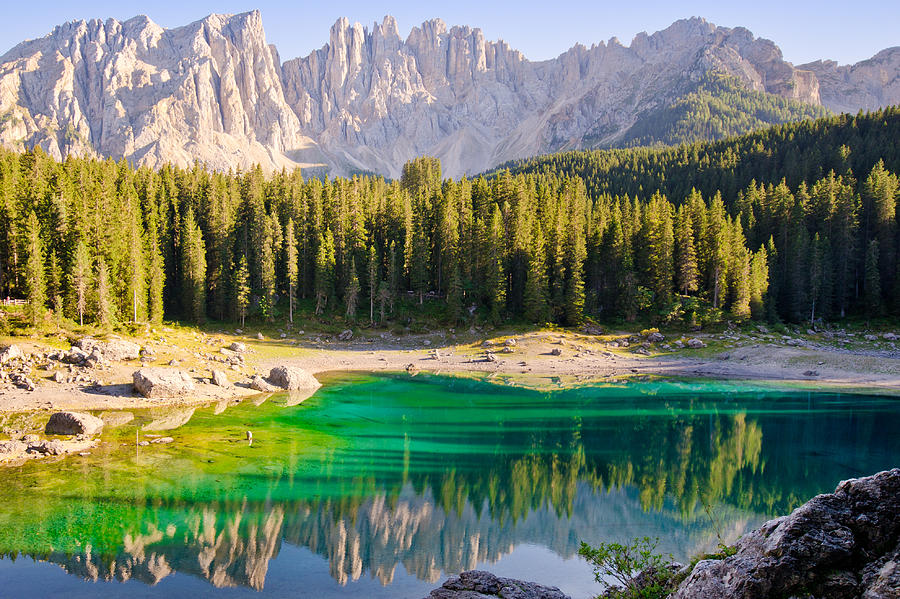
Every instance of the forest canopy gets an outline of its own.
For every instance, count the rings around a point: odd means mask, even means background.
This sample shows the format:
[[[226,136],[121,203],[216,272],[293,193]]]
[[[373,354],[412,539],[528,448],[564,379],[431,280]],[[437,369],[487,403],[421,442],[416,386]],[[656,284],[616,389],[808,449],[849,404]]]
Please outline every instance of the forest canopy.
[[[562,153],[511,164],[486,176],[444,181],[439,160],[425,157],[407,163],[398,182],[370,176],[305,180],[299,170],[265,175],[261,169],[223,173],[196,167],[134,168],[123,162],[72,157],[58,164],[39,149],[23,153],[0,150],[0,295],[27,298],[35,323],[49,310],[75,320],[102,323],[171,319],[190,321],[292,318],[297,301],[314,313],[370,322],[390,320],[400,304],[453,323],[469,319],[577,325],[586,318],[694,322],[722,318],[806,321],[854,314],[868,317],[900,312],[900,265],[897,223],[900,111],[895,109],[782,125],[728,140],[671,147]]]

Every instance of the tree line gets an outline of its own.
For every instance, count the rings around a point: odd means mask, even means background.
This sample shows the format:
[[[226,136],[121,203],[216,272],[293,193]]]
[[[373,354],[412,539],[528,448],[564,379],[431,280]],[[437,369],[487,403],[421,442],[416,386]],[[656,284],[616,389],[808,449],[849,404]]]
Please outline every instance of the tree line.
[[[785,126],[725,142],[668,148],[555,155],[481,177],[444,181],[438,160],[424,157],[406,164],[400,181],[364,176],[326,180],[304,179],[299,170],[264,174],[260,168],[223,174],[200,167],[134,168],[122,161],[73,158],[57,164],[39,149],[23,153],[0,151],[0,294],[28,298],[31,318],[38,322],[48,310],[79,322],[110,324],[123,321],[293,319],[295,312],[379,323],[424,312],[451,324],[473,319],[575,325],[588,318],[700,322],[727,317],[804,320],[896,311],[898,272],[896,144],[884,144],[883,130],[900,131],[900,112],[891,111]],[[768,161],[819,130],[817,152],[842,156],[831,169],[799,181],[784,168],[744,182],[762,145]],[[858,154],[877,156],[857,180]],[[805,156],[795,153],[793,164],[804,164]]]

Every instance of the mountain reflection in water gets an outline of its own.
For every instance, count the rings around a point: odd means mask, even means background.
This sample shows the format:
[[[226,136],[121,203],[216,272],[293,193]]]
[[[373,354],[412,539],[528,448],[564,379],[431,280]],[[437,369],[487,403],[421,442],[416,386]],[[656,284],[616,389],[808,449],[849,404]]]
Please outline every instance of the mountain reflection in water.
[[[370,575],[385,586],[393,583],[398,569],[433,584],[445,575],[491,563],[525,545],[541,546],[561,558],[573,558],[582,540],[592,543],[649,535],[661,538],[660,549],[682,559],[733,539],[772,515],[787,512],[817,493],[831,490],[839,479],[883,469],[898,463],[900,408],[895,401],[870,397],[781,392],[709,383],[648,383],[542,392],[441,377],[343,375],[298,407],[278,396],[265,403],[199,409],[171,433],[176,444],[135,449],[135,429],[149,433],[159,422],[179,422],[179,413],[146,412],[103,434],[107,444],[90,456],[0,471],[6,489],[0,511],[0,552],[6,559],[24,555],[63,566],[74,580],[136,580],[153,585],[177,572],[206,580],[214,586],[264,590],[274,562],[286,542],[327,559],[329,575],[341,585]],[[542,580],[541,564],[535,563],[520,577]],[[254,430],[253,446],[241,440],[244,430]]]

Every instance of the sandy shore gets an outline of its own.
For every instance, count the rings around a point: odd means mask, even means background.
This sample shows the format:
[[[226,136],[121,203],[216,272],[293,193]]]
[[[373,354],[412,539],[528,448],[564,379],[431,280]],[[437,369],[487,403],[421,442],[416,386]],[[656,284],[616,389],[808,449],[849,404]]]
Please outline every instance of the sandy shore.
[[[131,374],[142,365],[138,361],[110,364],[90,376],[95,379],[91,384],[55,383],[51,374],[63,366],[50,364],[32,372],[37,387],[33,392],[8,385],[0,391],[0,412],[131,409],[167,405],[199,404],[257,394],[247,383],[253,374],[266,375],[274,365],[299,366],[314,374],[330,371],[425,371],[444,374],[469,373],[516,375],[527,384],[579,384],[616,380],[638,375],[680,376],[769,381],[900,394],[900,353],[882,343],[851,349],[805,338],[800,347],[786,345],[778,336],[735,333],[699,336],[709,347],[702,349],[665,350],[669,343],[644,344],[649,355],[634,352],[643,341],[626,333],[599,336],[557,331],[501,335],[495,333],[457,336],[444,333],[402,336],[374,335],[341,342],[328,337],[286,338],[192,334],[187,338],[155,341],[157,357],[152,366],[165,366],[174,360],[194,377],[198,389],[189,397],[166,400],[142,398],[131,390]],[[247,344],[246,364],[234,371],[215,361],[220,354],[213,353],[237,339]],[[213,386],[208,379],[213,368],[225,370],[232,384],[226,387]],[[19,343],[25,352],[35,354],[47,349],[39,341]],[[628,337],[632,340],[628,347],[613,347]],[[135,339],[138,343],[154,345],[154,341]]]

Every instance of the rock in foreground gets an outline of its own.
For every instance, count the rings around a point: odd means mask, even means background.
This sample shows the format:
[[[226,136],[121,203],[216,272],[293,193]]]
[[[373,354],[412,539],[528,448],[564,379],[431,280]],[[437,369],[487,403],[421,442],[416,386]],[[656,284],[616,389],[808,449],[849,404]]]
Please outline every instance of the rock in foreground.
[[[841,482],[833,494],[818,495],[789,515],[768,522],[737,541],[737,554],[722,560],[705,560],[698,563],[688,577],[670,597],[674,599],[753,599],[772,597],[826,597],[834,599],[900,599],[900,468],[871,476]]]
[[[76,412],[57,412],[52,414],[45,428],[45,434],[70,435],[93,435],[99,433],[102,429],[104,425],[104,421],[97,417],[88,414]]]
[[[272,369],[268,378],[269,382],[273,385],[282,389],[289,390],[297,390],[316,389],[322,386],[317,379],[309,373],[301,368],[280,366]]]
[[[192,378],[185,372],[178,370],[162,368],[144,368],[133,372],[133,384],[135,391],[148,398],[174,397],[181,396],[193,391],[195,387]]]
[[[548,587],[536,583],[498,577],[488,572],[474,570],[465,572],[450,578],[439,588],[432,591],[425,599],[571,599],[555,587]]]

